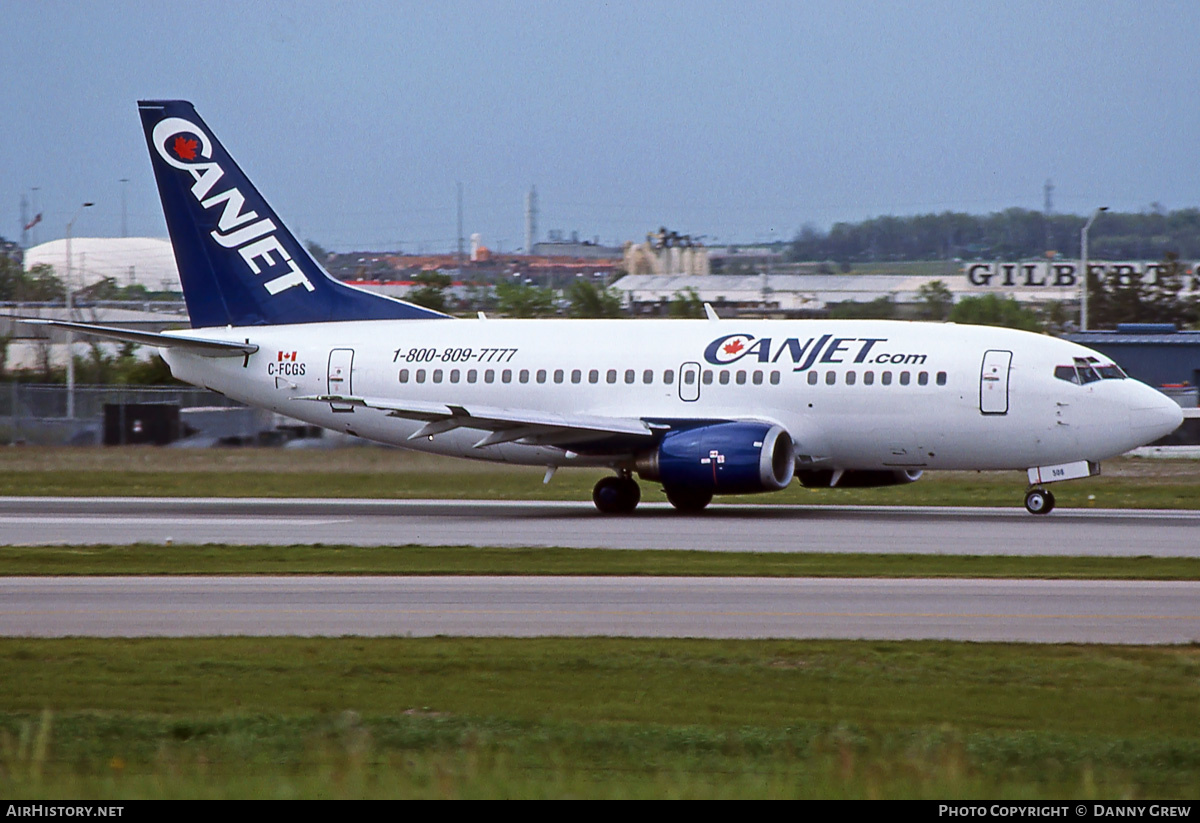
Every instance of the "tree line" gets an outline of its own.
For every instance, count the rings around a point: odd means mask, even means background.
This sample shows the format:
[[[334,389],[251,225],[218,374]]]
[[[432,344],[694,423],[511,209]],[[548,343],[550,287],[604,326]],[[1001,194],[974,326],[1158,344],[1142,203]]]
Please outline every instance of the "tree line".
[[[786,248],[789,261],[832,261],[838,263],[934,260],[939,259],[1023,259],[1043,256],[1048,250],[1074,259],[1080,255],[1080,234],[1087,218],[1075,215],[1051,214],[1020,208],[1012,208],[986,215],[949,212],[902,217],[882,216],[855,223],[837,222],[826,232],[806,224]],[[1200,209],[1190,208],[1167,212],[1157,207],[1142,213],[1105,212],[1089,230],[1089,256],[1094,259],[1123,260],[1158,259],[1170,251],[1184,260],[1200,259]]]

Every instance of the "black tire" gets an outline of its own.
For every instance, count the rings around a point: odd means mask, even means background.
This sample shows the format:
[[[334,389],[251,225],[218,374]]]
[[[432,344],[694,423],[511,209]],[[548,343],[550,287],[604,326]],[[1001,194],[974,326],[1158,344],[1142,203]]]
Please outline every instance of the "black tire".
[[[610,514],[626,514],[632,512],[640,501],[640,488],[636,482],[630,478],[612,477],[606,477],[598,481],[593,490],[593,501],[596,507],[601,513]]]
[[[1028,512],[1035,515],[1043,515],[1048,513],[1054,508],[1054,498],[1052,494],[1042,489],[1034,489],[1027,492],[1025,499],[1025,506]]]
[[[664,488],[668,500],[675,509],[683,513],[697,513],[702,511],[708,506],[712,499],[712,493],[706,490],[686,489],[674,489]]]

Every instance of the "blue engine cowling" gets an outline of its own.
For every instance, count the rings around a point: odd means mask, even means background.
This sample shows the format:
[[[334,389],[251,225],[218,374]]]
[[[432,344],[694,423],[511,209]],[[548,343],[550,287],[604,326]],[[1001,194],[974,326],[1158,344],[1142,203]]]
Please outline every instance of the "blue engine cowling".
[[[748,422],[729,422],[667,432],[656,450],[639,456],[635,467],[643,479],[660,482],[667,488],[691,489],[719,494],[741,494],[779,490],[787,487],[795,472],[795,454],[791,436],[779,425]]]

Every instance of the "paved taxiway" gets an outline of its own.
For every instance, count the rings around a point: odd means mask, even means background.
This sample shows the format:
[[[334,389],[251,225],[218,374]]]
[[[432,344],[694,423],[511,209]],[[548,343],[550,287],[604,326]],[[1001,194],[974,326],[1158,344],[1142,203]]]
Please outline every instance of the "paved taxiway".
[[[915,507],[857,507],[761,505],[715,505],[701,516],[681,516],[664,504],[641,506],[631,517],[600,516],[588,502],[498,502],[492,501],[115,498],[9,498],[0,498],[0,543],[11,545],[173,543],[403,545],[548,546],[608,548],[837,552],[1200,557],[1200,511],[1059,510],[1040,518],[1019,509]]]
[[[107,578],[0,578],[0,634],[9,636],[378,635],[568,636],[607,635],[642,637],[948,639],[979,641],[1176,643],[1200,640],[1200,582],[1052,581],[518,577],[111,577]]]

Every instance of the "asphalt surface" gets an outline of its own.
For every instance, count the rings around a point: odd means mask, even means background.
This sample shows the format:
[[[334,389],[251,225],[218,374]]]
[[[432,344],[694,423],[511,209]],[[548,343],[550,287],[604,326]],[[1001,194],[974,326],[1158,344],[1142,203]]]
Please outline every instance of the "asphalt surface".
[[[0,578],[0,636],[35,636],[390,635],[711,637],[715,638],[843,638],[1156,644],[1200,641],[1200,582],[909,580],[854,579],[498,577],[85,577],[77,578]]]
[[[542,546],[723,551],[1140,556],[1200,556],[1200,512],[1059,509],[1046,516],[1031,516],[1022,509],[924,507],[860,507],[756,505],[715,505],[699,516],[682,516],[665,504],[642,506],[631,516],[602,516],[589,503],[503,502],[490,501],[137,498],[0,498],[0,543],[11,545],[177,543],[271,544]]]
[[[1200,582],[550,577],[253,577],[0,578],[0,636],[393,635],[615,636],[844,638],[1107,643],[1176,643],[1200,641]],[[1200,557],[1200,511],[1059,510],[1040,518],[1021,509],[716,505],[700,516],[682,516],[666,506],[644,506],[628,517],[601,516],[590,504],[525,502],[131,498],[0,498],[0,543],[8,545],[160,543],[182,543],[537,546],[765,551]]]

